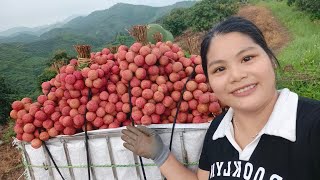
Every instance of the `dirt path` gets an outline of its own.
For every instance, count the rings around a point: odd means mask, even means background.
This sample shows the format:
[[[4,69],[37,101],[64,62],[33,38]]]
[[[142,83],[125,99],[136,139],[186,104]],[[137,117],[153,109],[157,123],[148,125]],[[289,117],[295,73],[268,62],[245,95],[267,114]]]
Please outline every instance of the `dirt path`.
[[[273,16],[271,11],[265,7],[248,5],[241,8],[237,14],[239,16],[241,16],[252,21],[257,25],[264,35],[266,40],[268,44],[275,53],[277,53],[288,43],[290,39],[289,34],[288,32],[280,22]]]
[[[22,160],[21,155],[17,149],[10,144],[12,143],[4,143],[0,145],[0,180],[16,180],[21,176],[24,171],[24,169],[22,165]],[[3,133],[7,131],[9,127],[5,127],[2,131],[0,127],[0,140],[2,137]],[[24,179],[22,176],[20,179]]]
[[[252,21],[256,24],[263,33],[268,44],[273,51],[277,53],[288,43],[290,39],[287,31],[279,21],[273,16],[271,11],[264,7],[258,6],[248,5],[240,8],[236,15],[243,17]],[[187,30],[181,35],[175,38],[175,42],[179,44],[185,51],[189,49],[187,40],[188,38],[193,39],[193,43],[196,43],[198,48],[196,51],[200,52],[200,45],[203,35],[205,35],[205,32],[192,32],[191,30]]]

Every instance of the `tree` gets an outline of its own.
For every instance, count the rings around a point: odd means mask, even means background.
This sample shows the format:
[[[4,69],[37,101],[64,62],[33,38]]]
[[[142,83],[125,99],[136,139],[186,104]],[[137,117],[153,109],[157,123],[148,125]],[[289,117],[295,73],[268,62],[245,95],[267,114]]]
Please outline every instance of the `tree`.
[[[10,87],[6,84],[5,79],[4,77],[0,76],[0,112],[0,124],[4,124],[6,123],[9,116],[9,114],[11,110],[11,103],[13,100],[13,93],[14,93]]]
[[[174,36],[180,35],[182,32],[188,28],[188,19],[190,19],[188,11],[188,9],[184,8],[180,8],[172,10],[170,14],[166,16],[162,19],[162,23],[165,29],[169,30]]]
[[[180,8],[172,10],[171,13],[164,17],[160,20],[165,28],[169,30],[173,35],[180,35],[184,31],[190,27],[195,31],[205,31],[210,29],[218,22],[236,13],[240,4],[248,2],[245,0],[201,0],[193,6],[189,8]]]
[[[240,2],[239,0],[202,0],[196,4],[192,7],[191,8],[192,13],[191,20],[191,24],[194,30],[199,31],[205,31],[210,29],[218,22],[229,16],[234,15],[237,10],[239,6]]]
[[[320,1],[318,0],[288,0],[287,3],[289,6],[294,5],[300,9],[301,10],[310,13],[311,20],[312,19],[320,19]]]

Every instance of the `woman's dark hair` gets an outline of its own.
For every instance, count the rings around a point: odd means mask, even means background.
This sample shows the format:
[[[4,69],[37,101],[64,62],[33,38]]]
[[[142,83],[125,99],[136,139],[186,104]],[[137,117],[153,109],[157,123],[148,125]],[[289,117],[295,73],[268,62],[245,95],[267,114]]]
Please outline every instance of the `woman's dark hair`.
[[[206,34],[201,44],[201,49],[200,53],[202,61],[202,66],[206,77],[208,77],[207,66],[207,55],[208,51],[212,38],[220,34],[225,34],[233,32],[238,32],[244,34],[248,36],[265,51],[270,58],[273,62],[272,63],[274,67],[280,67],[279,61],[278,60],[272,51],[268,46],[262,33],[256,25],[250,21],[244,18],[235,16],[229,18],[222,22],[218,24]]]

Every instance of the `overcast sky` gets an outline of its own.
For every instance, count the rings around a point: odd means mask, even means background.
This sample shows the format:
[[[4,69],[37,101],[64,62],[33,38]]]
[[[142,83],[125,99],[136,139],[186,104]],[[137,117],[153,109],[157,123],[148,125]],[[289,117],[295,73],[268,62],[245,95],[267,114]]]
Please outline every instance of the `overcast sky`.
[[[153,6],[164,6],[173,4],[183,0],[1,0],[0,5],[0,32],[10,28],[19,26],[32,27],[40,26],[41,25],[52,24],[59,21],[62,21],[67,18],[74,15],[86,15],[96,10],[100,10],[107,9],[113,5],[120,2],[134,4],[141,4]]]

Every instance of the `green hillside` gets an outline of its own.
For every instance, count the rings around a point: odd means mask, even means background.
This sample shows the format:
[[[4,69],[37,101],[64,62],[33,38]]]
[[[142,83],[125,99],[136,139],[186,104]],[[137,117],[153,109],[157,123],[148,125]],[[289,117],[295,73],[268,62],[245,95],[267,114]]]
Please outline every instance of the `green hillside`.
[[[39,37],[38,36],[27,33],[19,33],[18,35],[10,37],[0,37],[0,43],[5,43],[20,42],[24,43],[33,42],[39,40]]]
[[[122,36],[125,30],[136,24],[147,24],[155,21],[175,8],[192,6],[195,2],[188,1],[186,2],[180,2],[173,5],[162,7],[155,7],[139,5],[133,5],[121,3],[117,4],[106,10],[96,11],[85,17],[79,17],[72,20],[61,27],[53,29],[41,35],[39,39],[34,41],[31,35],[25,35],[21,34],[17,37],[9,37],[12,39],[1,38],[0,41],[0,76],[5,77],[7,84],[17,90],[19,96],[25,96],[36,97],[39,93],[37,87],[37,77],[47,65],[49,61],[57,51],[62,50],[66,51],[69,56],[76,56],[73,45],[78,44],[87,44],[91,45],[94,51],[100,50],[107,45],[114,41],[127,42],[131,40],[126,36]],[[2,42],[14,42],[15,43],[1,43]],[[122,35],[118,34],[122,31]]]
[[[119,32],[126,32],[124,31],[132,26],[132,25],[152,23],[172,10],[172,9],[177,8],[188,7],[192,6],[196,2],[190,1],[180,2],[173,5],[162,7],[153,7],[142,5],[134,5],[122,3],[119,3],[106,10],[96,11],[85,17],[79,17],[72,20],[60,28],[49,31],[40,36],[42,39],[46,39],[56,37],[57,35],[70,34],[75,34],[88,37],[93,38],[99,37],[102,41],[107,42],[111,40]]]
[[[297,8],[288,6],[285,1],[280,2],[274,1],[260,1],[256,4],[268,7],[287,29],[292,37],[291,40],[285,48],[279,53],[278,58],[283,69],[286,67],[292,67],[290,71],[280,71],[279,74],[283,80],[279,81],[278,84],[279,88],[286,87],[298,93],[299,95],[320,100],[320,61],[320,22],[311,20],[313,16]],[[319,1],[317,5],[320,5]]]

